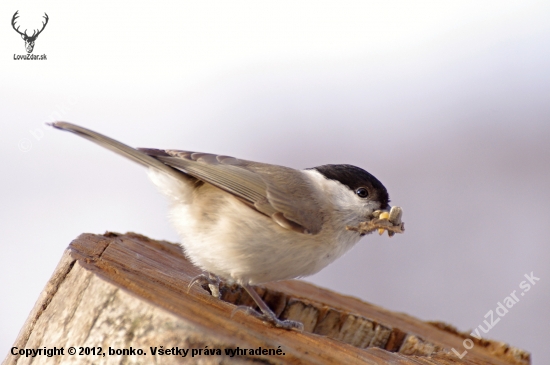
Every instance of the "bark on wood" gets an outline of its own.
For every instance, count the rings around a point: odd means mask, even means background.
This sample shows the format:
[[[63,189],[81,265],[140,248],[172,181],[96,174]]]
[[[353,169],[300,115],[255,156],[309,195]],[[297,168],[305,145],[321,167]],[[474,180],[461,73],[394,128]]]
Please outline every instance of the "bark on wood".
[[[178,246],[164,241],[156,241],[134,233],[120,234],[108,233],[104,235],[83,234],[71,243],[31,313],[13,346],[19,350],[63,348],[65,354],[50,357],[43,355],[32,357],[8,354],[3,364],[151,364],[177,364],[182,363],[215,364],[464,364],[526,365],[530,363],[530,355],[524,351],[499,342],[474,339],[446,324],[424,322],[408,315],[394,312],[296,280],[274,283],[256,289],[279,317],[300,320],[306,325],[303,333],[275,328],[246,313],[237,312],[232,315],[236,305],[251,304],[251,299],[239,286],[221,284],[222,301],[212,297],[206,289],[196,285],[188,291],[189,281],[200,272],[188,262]],[[179,355],[152,355],[152,349],[176,349],[181,350]],[[124,350],[144,350],[144,355],[115,354]],[[226,354],[239,348],[247,353],[233,356]],[[67,354],[71,345],[78,351],[75,355]],[[185,357],[181,356],[184,349],[190,350]],[[99,347],[104,355],[96,355]]]

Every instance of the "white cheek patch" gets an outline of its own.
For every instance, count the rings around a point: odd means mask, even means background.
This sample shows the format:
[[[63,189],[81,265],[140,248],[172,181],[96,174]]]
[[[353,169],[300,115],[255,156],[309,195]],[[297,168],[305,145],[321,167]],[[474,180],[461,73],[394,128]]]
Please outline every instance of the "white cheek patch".
[[[354,222],[358,219],[364,219],[370,213],[379,208],[379,204],[370,200],[361,198],[346,186],[339,182],[334,180],[328,179],[316,170],[306,170],[302,172],[307,174],[313,183],[314,187],[318,189],[318,193],[323,199],[323,205],[329,205],[329,209],[336,212],[339,212],[338,216],[344,221],[348,221],[347,225],[352,223],[348,220]]]

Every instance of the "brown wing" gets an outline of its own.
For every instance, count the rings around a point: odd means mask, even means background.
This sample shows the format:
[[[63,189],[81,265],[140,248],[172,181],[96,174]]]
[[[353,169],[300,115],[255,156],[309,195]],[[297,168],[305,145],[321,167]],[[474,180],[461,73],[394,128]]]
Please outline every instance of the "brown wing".
[[[323,219],[320,207],[303,172],[285,167],[242,160],[227,156],[176,150],[138,149],[174,168],[182,171],[200,180],[207,182],[236,196],[264,214],[272,218],[283,227],[303,233],[316,234],[321,230]]]
[[[218,187],[234,195],[260,212],[270,217],[279,224],[284,227],[298,232],[316,234],[321,230],[323,222],[322,212],[319,205],[303,172],[280,166],[271,165],[236,159],[232,157],[173,150],[143,149],[135,149],[111,138],[80,126],[65,122],[56,122],[51,125],[58,129],[69,131],[111,150],[149,168],[154,168],[178,179],[187,179],[191,177],[202,180]]]

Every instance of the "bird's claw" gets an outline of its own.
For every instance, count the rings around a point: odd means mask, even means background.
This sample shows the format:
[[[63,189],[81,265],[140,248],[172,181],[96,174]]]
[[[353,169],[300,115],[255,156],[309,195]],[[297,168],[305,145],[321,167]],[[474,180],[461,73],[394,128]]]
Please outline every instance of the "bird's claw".
[[[209,288],[212,295],[213,296],[221,300],[221,293],[219,289],[220,279],[216,275],[203,273],[196,276],[189,282],[188,289],[188,294],[193,284],[198,284],[202,286],[207,284]]]
[[[242,311],[257,318],[266,323],[269,323],[279,328],[288,329],[286,330],[295,329],[300,332],[304,332],[304,326],[301,322],[290,320],[282,320],[276,317],[274,313],[272,312],[268,314],[266,313],[261,313],[248,306],[241,305],[236,307],[231,314],[231,319],[237,312]]]

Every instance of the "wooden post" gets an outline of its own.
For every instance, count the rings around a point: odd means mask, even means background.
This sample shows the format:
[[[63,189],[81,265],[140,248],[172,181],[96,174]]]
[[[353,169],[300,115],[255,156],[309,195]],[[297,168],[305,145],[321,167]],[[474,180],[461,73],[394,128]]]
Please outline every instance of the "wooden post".
[[[408,315],[394,312],[296,280],[274,283],[256,289],[279,317],[302,321],[306,327],[303,333],[275,328],[242,311],[235,311],[236,305],[251,304],[251,298],[238,286],[221,284],[222,301],[212,296],[197,284],[188,291],[189,280],[200,273],[184,256],[179,246],[165,241],[156,241],[134,233],[121,234],[107,233],[103,235],[82,234],[70,244],[54,273],[29,316],[4,364],[57,364],[62,363],[83,364],[176,364],[189,362],[204,364],[403,364],[465,364],[530,365],[530,353],[499,342],[475,339],[445,324],[424,322]]]

